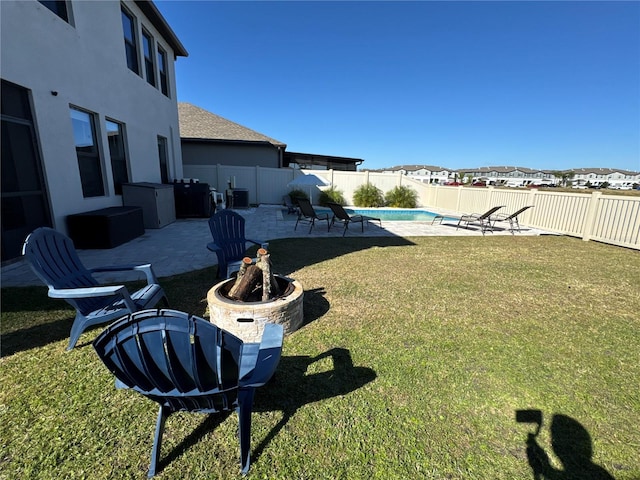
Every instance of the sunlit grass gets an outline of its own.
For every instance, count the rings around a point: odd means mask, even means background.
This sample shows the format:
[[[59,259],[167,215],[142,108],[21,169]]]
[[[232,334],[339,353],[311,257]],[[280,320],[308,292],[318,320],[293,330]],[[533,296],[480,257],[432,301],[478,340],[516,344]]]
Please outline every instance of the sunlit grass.
[[[562,468],[551,446],[549,422],[554,414],[565,414],[580,422],[592,437],[594,460],[618,480],[640,479],[638,426],[640,422],[640,252],[565,237],[489,237],[464,237],[294,239],[272,241],[270,247],[276,270],[299,280],[305,288],[305,327],[285,339],[283,357],[274,382],[257,391],[252,430],[252,466],[248,478],[273,479],[532,479],[524,442],[534,426],[515,423],[515,409],[542,409],[545,423],[537,439],[557,468]],[[152,442],[157,406],[139,395],[114,389],[113,380],[88,344],[100,329],[86,332],[73,352],[64,352],[73,312],[61,302],[47,299],[45,288],[2,289],[2,349],[0,391],[0,478],[145,478]],[[163,467],[157,478],[240,478],[236,414],[219,418],[179,413],[168,420],[162,449]],[[214,282],[215,268],[162,279],[173,308],[205,315],[206,293]]]

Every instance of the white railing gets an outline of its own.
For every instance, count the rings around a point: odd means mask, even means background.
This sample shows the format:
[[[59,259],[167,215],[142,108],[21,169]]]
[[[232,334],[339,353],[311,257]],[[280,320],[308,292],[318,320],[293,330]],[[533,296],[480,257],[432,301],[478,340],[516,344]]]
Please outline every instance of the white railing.
[[[377,187],[385,193],[399,185],[409,186],[417,192],[419,205],[425,208],[435,208],[467,213],[481,213],[496,205],[504,205],[503,213],[513,212],[526,205],[535,206],[523,213],[519,220],[521,224],[557,233],[640,250],[640,197],[606,195],[599,191],[591,193],[569,193],[549,191],[542,189],[523,190],[519,189],[456,187],[427,185],[403,175],[371,172],[352,172],[332,170],[300,170],[257,167],[242,167],[221,165],[209,166],[184,165],[184,176],[206,182],[222,193],[227,189],[229,180],[233,178],[237,188],[249,189],[249,203],[282,204],[282,196],[292,189],[286,185],[299,175],[312,173],[329,181],[333,187],[341,191],[348,203],[352,203],[353,192],[362,184],[369,183]],[[321,189],[312,186],[312,197],[317,199]]]

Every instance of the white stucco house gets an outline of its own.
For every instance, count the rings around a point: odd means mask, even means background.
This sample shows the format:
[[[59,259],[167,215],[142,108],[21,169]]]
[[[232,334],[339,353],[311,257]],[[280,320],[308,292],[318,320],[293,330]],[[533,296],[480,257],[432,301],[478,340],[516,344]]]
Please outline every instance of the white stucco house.
[[[2,107],[2,260],[16,257],[26,235],[39,226],[48,225],[65,232],[67,215],[122,205],[121,184],[131,182],[167,183],[182,176],[182,167],[174,63],[177,57],[186,57],[188,53],[153,3],[148,1],[75,1],[1,0],[0,7]]]
[[[399,165],[386,169],[374,170],[384,173],[401,173],[415,180],[430,184],[443,184],[447,182],[453,171],[438,166],[428,165]]]

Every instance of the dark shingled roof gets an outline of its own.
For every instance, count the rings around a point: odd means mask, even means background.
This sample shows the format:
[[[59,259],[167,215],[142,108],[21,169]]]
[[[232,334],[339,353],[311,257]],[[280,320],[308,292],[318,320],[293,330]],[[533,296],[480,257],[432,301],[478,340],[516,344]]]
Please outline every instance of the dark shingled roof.
[[[186,140],[210,140],[236,142],[269,143],[277,147],[286,147],[286,144],[207,111],[190,103],[178,102],[178,107],[180,130],[180,138]]]

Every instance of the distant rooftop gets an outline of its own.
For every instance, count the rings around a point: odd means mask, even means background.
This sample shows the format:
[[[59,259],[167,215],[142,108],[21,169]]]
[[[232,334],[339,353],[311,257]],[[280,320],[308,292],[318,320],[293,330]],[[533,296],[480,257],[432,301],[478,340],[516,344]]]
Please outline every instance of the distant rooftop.
[[[236,123],[189,103],[182,102],[178,102],[178,106],[180,133],[181,139],[190,140],[217,141],[243,142],[262,143],[269,143],[277,147],[285,148],[286,144]]]
[[[423,169],[432,172],[450,171],[451,172],[468,173],[472,172],[477,173],[488,173],[493,172],[501,174],[517,171],[526,174],[533,174],[538,172],[550,174],[557,170],[539,169],[532,169],[527,167],[509,166],[492,166],[476,167],[456,169],[449,169],[445,167],[429,165],[400,165],[396,166],[377,169],[362,169],[372,171],[415,171]],[[562,172],[573,172],[578,175],[592,173],[600,175],[607,175],[615,173],[620,173],[626,175],[638,175],[640,172],[635,172],[621,169],[601,168],[578,168],[572,169],[559,170]]]

